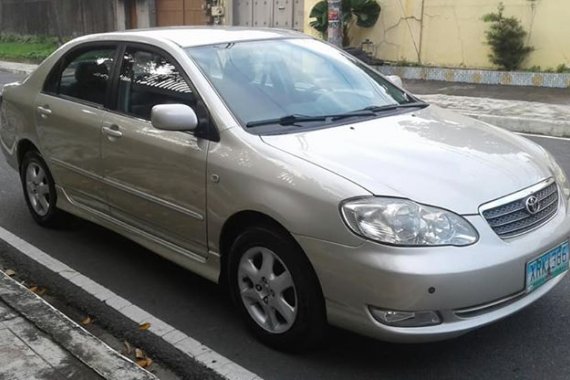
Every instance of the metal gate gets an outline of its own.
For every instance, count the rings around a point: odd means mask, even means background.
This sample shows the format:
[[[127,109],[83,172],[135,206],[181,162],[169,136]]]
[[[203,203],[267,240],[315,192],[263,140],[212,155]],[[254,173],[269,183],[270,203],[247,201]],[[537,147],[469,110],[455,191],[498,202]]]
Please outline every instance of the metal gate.
[[[303,0],[235,0],[234,5],[234,25],[257,27],[272,27],[289,29],[293,29],[303,31],[303,9],[304,5]]]
[[[190,25],[204,25],[208,23],[208,17],[203,9],[204,1],[202,0],[156,0],[157,26]]]

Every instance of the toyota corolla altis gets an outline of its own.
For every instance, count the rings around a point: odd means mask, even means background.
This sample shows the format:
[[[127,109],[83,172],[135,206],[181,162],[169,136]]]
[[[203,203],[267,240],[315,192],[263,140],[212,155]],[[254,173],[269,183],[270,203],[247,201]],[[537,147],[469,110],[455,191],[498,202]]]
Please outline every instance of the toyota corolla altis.
[[[289,31],[228,28],[173,28],[121,32],[83,37],[67,43],[40,65],[26,80],[4,87],[1,114],[0,141],[7,160],[20,174],[25,198],[34,219],[44,227],[62,223],[65,211],[107,227],[210,280],[224,284],[248,326],[265,343],[282,348],[300,348],[321,338],[328,323],[387,341],[418,342],[453,337],[508,316],[543,296],[562,280],[568,269],[570,226],[570,186],[564,172],[547,151],[523,137],[425,103],[346,53],[305,35]]]

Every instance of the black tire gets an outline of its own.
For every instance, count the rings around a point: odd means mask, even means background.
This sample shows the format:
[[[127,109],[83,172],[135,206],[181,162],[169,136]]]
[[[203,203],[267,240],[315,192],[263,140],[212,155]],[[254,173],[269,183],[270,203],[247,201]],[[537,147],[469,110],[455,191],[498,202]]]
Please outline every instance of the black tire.
[[[20,165],[20,177],[25,200],[29,210],[34,220],[41,226],[49,228],[56,228],[60,227],[63,220],[63,212],[56,208],[57,200],[57,194],[55,186],[55,182],[45,162],[42,157],[37,151],[32,150],[25,153]],[[46,197],[50,203],[45,214],[41,214],[35,210],[27,188],[26,174],[30,165],[35,165],[43,170],[45,174],[45,183],[49,189],[49,193]]]
[[[246,324],[256,337],[268,346],[285,351],[298,352],[314,347],[323,340],[327,327],[325,304],[321,288],[316,275],[310,263],[301,249],[292,237],[276,228],[258,226],[249,228],[236,238],[230,250],[228,264],[228,287],[233,303],[239,310]],[[286,331],[278,333],[268,331],[255,321],[248,311],[240,294],[239,265],[244,254],[253,247],[261,247],[266,248],[273,252],[282,263],[291,275],[295,291],[296,315],[292,324]],[[280,262],[276,266],[281,266]]]

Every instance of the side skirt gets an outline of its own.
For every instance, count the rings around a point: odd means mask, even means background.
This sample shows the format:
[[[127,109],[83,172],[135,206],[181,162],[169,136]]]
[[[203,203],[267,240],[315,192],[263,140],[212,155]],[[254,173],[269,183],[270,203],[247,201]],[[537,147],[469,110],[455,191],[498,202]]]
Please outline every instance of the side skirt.
[[[111,216],[78,203],[74,201],[70,198],[62,187],[56,185],[58,196],[57,207],[71,214],[102,226],[119,234],[139,244],[165,258],[209,280],[218,284],[221,266],[219,254],[211,251],[206,258],[157,237],[144,231],[129,225]]]

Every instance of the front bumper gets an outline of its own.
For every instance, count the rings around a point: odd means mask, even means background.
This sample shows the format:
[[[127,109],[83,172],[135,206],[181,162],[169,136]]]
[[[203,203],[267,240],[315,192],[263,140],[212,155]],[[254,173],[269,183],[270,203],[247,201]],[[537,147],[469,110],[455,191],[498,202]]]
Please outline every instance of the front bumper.
[[[500,239],[481,216],[475,215],[466,217],[480,233],[480,239],[476,244],[466,247],[401,248],[382,245],[364,240],[359,247],[351,247],[298,235],[295,236],[312,263],[321,283],[327,306],[327,316],[331,324],[369,336],[388,341],[401,342],[422,342],[446,339],[457,336],[505,317],[527,306],[541,297],[561,281],[565,274],[559,275],[531,293],[526,294],[526,263],[560,244],[570,238],[570,210],[562,199],[556,216],[542,227],[519,237],[508,240]],[[437,311],[442,319],[442,324],[426,327],[393,327],[378,322],[369,311],[370,306],[385,310],[404,311]]]

